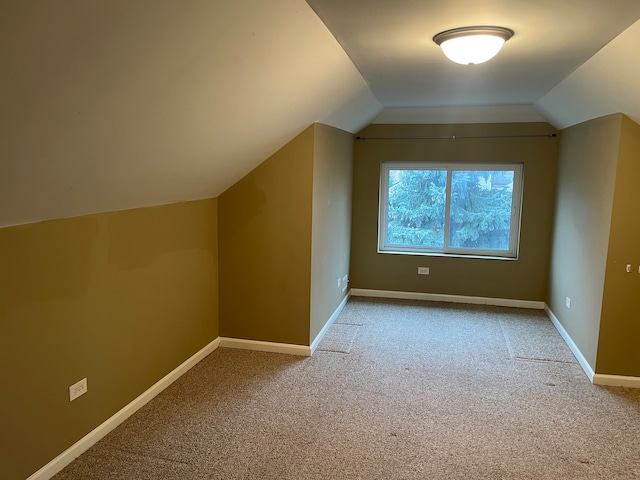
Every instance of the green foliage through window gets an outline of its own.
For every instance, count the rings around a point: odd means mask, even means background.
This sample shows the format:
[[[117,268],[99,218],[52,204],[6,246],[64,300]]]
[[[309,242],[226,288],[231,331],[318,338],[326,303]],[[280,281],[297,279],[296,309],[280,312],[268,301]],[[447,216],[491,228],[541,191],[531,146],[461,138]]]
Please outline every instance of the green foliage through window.
[[[444,213],[447,172],[443,170],[389,170],[389,198],[387,238],[387,243],[391,245],[399,245],[433,247],[443,248],[444,244]]]
[[[449,165],[421,163],[402,164],[389,162],[383,164],[381,214],[380,251],[433,252],[515,257],[517,249],[522,168],[520,164],[496,165],[461,164]]]

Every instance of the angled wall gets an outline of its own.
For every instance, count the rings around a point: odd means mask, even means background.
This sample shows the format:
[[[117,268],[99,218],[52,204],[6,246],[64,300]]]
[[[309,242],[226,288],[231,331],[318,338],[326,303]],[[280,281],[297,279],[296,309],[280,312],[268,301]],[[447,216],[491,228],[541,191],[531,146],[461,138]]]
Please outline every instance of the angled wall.
[[[0,229],[0,375],[2,379],[0,402],[0,455],[3,479],[25,479],[133,400],[144,391],[218,336],[217,313],[217,200],[210,199],[178,204],[86,216]],[[88,392],[70,403],[68,387],[86,376]]]
[[[355,141],[351,265],[351,286],[356,288],[543,301],[546,297],[556,173],[558,140],[548,136],[556,131],[547,123],[520,123],[514,124],[404,125],[371,125],[358,134],[369,139]],[[380,167],[382,161],[482,162],[524,162],[524,185],[519,258],[515,260],[502,260],[436,256],[384,254],[377,253]],[[427,276],[417,276],[418,266],[430,267],[431,273]],[[413,139],[409,137],[447,137],[443,139]]]
[[[312,254],[311,262],[311,301],[310,342],[314,340],[345,296],[342,286],[338,286],[337,279],[342,278],[349,273],[352,188],[353,135],[338,129],[316,123],[315,130],[313,170]]]
[[[309,345],[309,328],[311,263],[314,127],[310,126],[219,197],[220,312],[220,335],[224,337],[302,345]]]
[[[348,273],[351,212],[351,179],[353,136],[346,132],[320,123],[309,127],[219,197],[220,305],[220,335],[224,337],[309,346],[345,296],[335,281]]]
[[[606,270],[619,149],[621,121],[622,117],[618,114],[595,119],[563,130],[561,134],[557,196],[548,298],[547,303],[594,371],[596,368]],[[566,296],[571,299],[570,309],[565,306]]]
[[[602,311],[598,344],[598,352],[595,371],[600,374],[608,374],[640,377],[640,291],[640,217],[638,213],[640,202],[640,125],[623,115],[621,121],[620,139],[611,217],[611,223],[602,298]],[[631,272],[626,271],[626,265],[631,265]]]

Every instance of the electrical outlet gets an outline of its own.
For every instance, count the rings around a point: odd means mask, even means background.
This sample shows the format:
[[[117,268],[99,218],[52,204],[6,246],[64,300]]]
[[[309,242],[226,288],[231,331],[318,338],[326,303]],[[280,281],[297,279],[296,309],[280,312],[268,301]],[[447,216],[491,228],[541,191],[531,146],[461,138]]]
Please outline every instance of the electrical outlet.
[[[69,387],[69,393],[70,401],[74,400],[87,392],[87,379],[85,378]]]
[[[570,309],[571,307],[571,299],[568,297],[566,297],[565,304],[567,309]]]
[[[429,267],[418,267],[418,274],[421,275],[429,275],[430,271]]]
[[[347,290],[348,286],[348,275],[344,275],[346,276],[342,277],[342,285],[341,292],[343,293]]]

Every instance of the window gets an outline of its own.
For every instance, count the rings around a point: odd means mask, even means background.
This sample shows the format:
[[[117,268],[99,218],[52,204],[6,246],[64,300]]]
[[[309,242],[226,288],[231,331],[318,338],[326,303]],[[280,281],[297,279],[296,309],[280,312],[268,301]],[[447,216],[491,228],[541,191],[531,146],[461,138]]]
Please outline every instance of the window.
[[[442,254],[516,258],[518,246],[522,189],[522,164],[451,164],[383,162],[380,198],[379,251],[392,253]]]

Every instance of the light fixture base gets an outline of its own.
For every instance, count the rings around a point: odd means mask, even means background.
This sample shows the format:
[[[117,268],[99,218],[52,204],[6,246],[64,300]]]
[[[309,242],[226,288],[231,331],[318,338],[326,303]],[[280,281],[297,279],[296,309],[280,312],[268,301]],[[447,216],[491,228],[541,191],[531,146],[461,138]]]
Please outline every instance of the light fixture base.
[[[496,36],[502,38],[505,42],[511,38],[514,34],[513,30],[504,27],[494,26],[471,26],[467,27],[463,27],[447,30],[434,35],[433,40],[439,47],[444,41],[456,38],[477,35],[487,35]]]
[[[511,38],[514,34],[513,30],[504,27],[492,26],[471,26],[452,29],[441,32],[437,34],[433,37],[433,41],[442,48],[445,55],[451,60],[460,64],[476,64],[485,62],[497,54],[500,50],[505,42]]]

